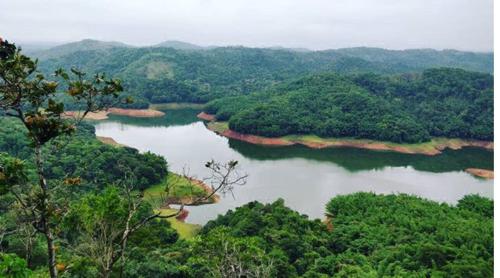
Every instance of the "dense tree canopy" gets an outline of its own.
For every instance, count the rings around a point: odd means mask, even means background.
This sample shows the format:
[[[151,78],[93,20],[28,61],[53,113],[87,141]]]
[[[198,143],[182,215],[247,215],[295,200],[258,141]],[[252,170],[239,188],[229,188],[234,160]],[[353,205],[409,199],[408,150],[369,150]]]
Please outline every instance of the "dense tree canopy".
[[[335,197],[328,203],[326,208],[330,223],[326,225],[317,220],[313,221],[285,207],[282,200],[266,205],[256,202],[250,203],[212,221],[205,226],[201,236],[206,245],[210,245],[213,233],[219,233],[220,229],[234,237],[249,240],[248,245],[264,251],[266,260],[272,261],[276,277],[294,277],[298,276],[313,277],[428,277],[432,276],[479,277],[492,277],[493,255],[493,201],[476,196],[466,196],[455,206],[433,202],[406,195],[377,195],[370,193],[357,193],[355,194]],[[217,260],[216,254],[212,260]]]
[[[107,184],[117,183],[125,178],[131,178],[137,181],[137,189],[144,189],[161,181],[167,174],[167,163],[163,157],[148,152],[141,154],[136,149],[125,147],[115,147],[101,143],[96,139],[94,127],[88,123],[82,122],[76,136],[61,139],[45,147],[47,155],[46,174],[49,179],[63,179],[69,177],[80,177],[80,187],[89,186],[95,189],[101,188]],[[33,160],[29,144],[24,127],[15,119],[0,117],[0,152],[5,152],[15,157],[31,161]]]
[[[87,81],[82,72],[72,69],[78,79],[72,81],[63,70],[55,73],[69,84],[59,93],[57,81],[47,81],[42,74],[32,77],[37,63],[20,54],[14,45],[1,40],[0,67],[3,113],[0,117],[0,277],[45,277],[48,271],[52,277],[385,277],[493,277],[493,201],[476,195],[466,196],[455,206],[424,200],[415,196],[362,193],[334,197],[326,206],[327,220],[313,220],[286,207],[282,199],[270,204],[251,202],[207,223],[198,235],[189,240],[183,240],[165,219],[178,216],[184,205],[173,215],[167,201],[156,208],[144,198],[141,191],[167,177],[167,164],[163,157],[125,147],[113,147],[99,142],[91,125],[82,122],[78,127],[62,116],[65,108],[59,97],[87,101],[87,111],[95,111],[108,106],[93,103],[94,97],[116,95],[121,89],[121,82],[98,75]],[[139,97],[138,108],[152,102],[186,100],[202,102],[219,97],[206,108],[220,120],[229,120],[230,127],[238,131],[274,136],[298,133],[326,136],[350,136],[402,142],[421,142],[434,135],[492,140],[492,76],[487,74],[473,73],[458,69],[432,69],[419,74],[384,76],[366,72],[396,73],[418,70],[431,64],[431,60],[466,67],[490,68],[487,62],[468,55],[462,63],[436,56],[454,57],[454,52],[385,52],[374,55],[378,50],[360,49],[304,53],[263,49],[221,48],[208,51],[181,51],[163,48],[143,48],[133,49],[111,44],[96,50],[85,48],[46,60],[44,70],[68,63],[129,78],[128,93]],[[215,178],[215,187],[210,194],[228,191],[246,177],[233,176],[237,161],[222,164],[212,161],[205,164]],[[330,70],[356,75],[318,74],[290,82],[275,84],[302,74]],[[407,63],[418,56],[421,64]]]
[[[48,72],[59,67],[68,67],[77,66],[89,72],[104,71],[123,80],[126,93],[133,96],[135,100],[131,107],[140,108],[146,107],[148,103],[169,102],[205,102],[219,97],[245,94],[267,88],[273,84],[308,74],[322,72],[395,74],[399,73],[418,72],[430,67],[455,67],[484,72],[492,72],[492,54],[451,51],[420,50],[394,51],[382,49],[356,48],[309,52],[301,52],[284,49],[263,49],[239,47],[225,47],[206,49],[176,49],[168,47],[156,47],[136,48],[123,45],[92,41],[81,41],[34,54],[41,59],[41,68]]]
[[[444,68],[426,70],[422,74],[389,76],[365,74],[343,76],[335,74],[312,75],[289,83],[275,86],[268,90],[244,96],[217,99],[208,104],[206,111],[216,115],[218,120],[229,120],[229,128],[244,133],[276,137],[291,134],[313,134],[325,137],[350,137],[374,139],[401,143],[405,142],[412,143],[427,141],[432,136],[467,138],[486,140],[493,140],[493,79],[492,75],[463,71],[465,70]]]

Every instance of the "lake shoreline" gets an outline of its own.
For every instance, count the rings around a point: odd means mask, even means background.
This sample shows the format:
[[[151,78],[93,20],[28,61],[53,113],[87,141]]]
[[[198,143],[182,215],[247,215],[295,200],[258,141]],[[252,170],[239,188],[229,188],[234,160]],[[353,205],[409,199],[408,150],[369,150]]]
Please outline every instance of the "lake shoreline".
[[[154,109],[136,109],[114,108],[110,108],[104,111],[93,112],[89,112],[85,117],[86,120],[93,120],[97,121],[109,119],[109,115],[113,115],[133,117],[142,118],[148,118],[161,117],[165,115],[165,113]],[[64,114],[65,117],[71,118],[80,117],[83,111],[66,111]]]
[[[182,110],[166,110],[166,116],[141,120],[129,117],[109,117],[113,120],[92,122],[96,128],[96,135],[114,138],[119,143],[139,149],[143,152],[149,151],[167,158],[172,172],[183,174],[185,167],[189,167],[189,172],[198,177],[208,176],[203,163],[213,158],[222,161],[230,159],[238,160],[242,170],[251,177],[246,185],[235,189],[235,198],[221,195],[221,200],[217,204],[183,207],[190,212],[184,222],[188,223],[203,224],[228,210],[252,200],[268,202],[282,197],[294,209],[313,218],[324,219],[324,205],[319,202],[313,204],[303,202],[304,198],[319,200],[324,203],[328,201],[328,197],[360,191],[373,191],[378,193],[395,192],[417,195],[437,201],[454,204],[465,195],[476,194],[490,198],[493,196],[493,181],[475,177],[463,171],[468,168],[493,169],[493,152],[478,148],[465,148],[459,151],[445,150],[442,155],[431,156],[417,155],[409,155],[386,151],[371,151],[353,148],[327,148],[320,150],[297,145],[288,147],[265,147],[236,140],[230,140],[207,129],[206,124],[195,116],[202,110],[190,109]],[[193,188],[199,197],[204,193],[197,188]],[[184,197],[189,190],[182,190],[182,195],[169,194]],[[162,202],[158,200],[154,207],[159,209]],[[159,187],[157,193],[164,192],[164,188]],[[180,208],[176,205],[171,207],[172,210]],[[182,224],[174,218],[175,224]],[[266,183],[274,186],[265,187]],[[369,179],[369,183],[363,182]]]
[[[484,179],[494,179],[494,172],[495,171],[491,170],[476,168],[468,168],[464,171],[476,177],[478,177]]]
[[[441,154],[446,148],[457,150],[466,147],[475,147],[493,150],[494,143],[489,141],[470,140],[442,138],[434,138],[429,142],[414,144],[402,144],[365,139],[355,139],[323,138],[312,135],[290,135],[273,138],[248,134],[243,134],[229,129],[227,122],[220,122],[215,120],[215,116],[204,112],[198,114],[198,118],[204,120],[208,129],[222,136],[233,139],[242,141],[253,144],[267,146],[281,146],[302,145],[313,149],[317,149],[341,147],[346,147],[373,150],[376,151],[390,151],[408,154],[418,154],[431,156]]]
[[[213,189],[201,180],[193,178],[187,178],[185,179],[189,179],[191,185],[199,188],[206,192],[207,196],[213,193]],[[167,202],[171,205],[180,205],[184,204],[191,203],[197,199],[197,198],[190,196],[188,197],[181,197],[183,198],[175,197],[171,197],[167,199]],[[194,205],[186,205],[186,207],[193,206],[200,206],[210,204],[215,204],[219,202],[220,201],[220,197],[218,194],[214,194],[209,198],[205,200],[200,201],[200,202]]]
[[[191,109],[202,109],[206,106],[205,105],[204,103],[181,102],[169,102],[167,103],[153,103],[149,105],[149,109],[158,110],[172,110]]]
[[[186,184],[194,188],[198,188],[205,192],[205,197],[213,193],[212,187],[208,185],[201,180],[195,178],[189,177],[173,172],[169,172],[165,180],[158,184],[152,186],[148,188],[144,191],[144,195],[146,199],[151,200],[157,199],[161,200],[163,204],[160,205],[164,208],[169,208],[170,205],[183,205],[191,203],[199,199],[199,197],[186,195],[184,196],[172,196],[176,193],[170,196],[164,195],[163,189],[168,185],[165,183],[172,183],[170,185],[175,191],[175,187],[179,186],[182,184]],[[199,206],[209,204],[215,204],[220,201],[220,197],[218,194],[214,194],[209,198],[201,201],[195,205],[190,206]]]
[[[96,136],[96,139],[100,141],[101,143],[109,145],[116,147],[126,147],[128,146],[119,143],[111,137],[100,136]]]

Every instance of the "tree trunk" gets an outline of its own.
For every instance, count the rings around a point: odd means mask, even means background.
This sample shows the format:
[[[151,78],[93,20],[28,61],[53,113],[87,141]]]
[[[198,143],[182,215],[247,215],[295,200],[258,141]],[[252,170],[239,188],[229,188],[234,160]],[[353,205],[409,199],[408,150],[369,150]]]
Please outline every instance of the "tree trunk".
[[[111,269],[107,267],[103,270],[102,275],[103,278],[108,278],[110,277]]]
[[[49,231],[45,233],[46,238],[47,242],[48,254],[49,258],[48,259],[48,265],[51,278],[57,278],[58,274],[57,273],[56,262],[55,249],[53,236],[49,228]]]
[[[32,268],[33,267],[32,263],[32,259],[33,241],[32,235],[29,230],[28,233],[28,237],[26,245],[26,260],[28,268]]]
[[[49,273],[51,278],[57,278],[58,275],[56,265],[56,258],[54,241],[54,237],[51,230],[50,223],[50,215],[48,207],[49,195],[49,191],[47,183],[44,175],[43,164],[41,149],[41,145],[37,144],[35,148],[35,161],[36,163],[40,189],[42,190],[41,198],[40,219],[40,225],[43,232],[45,236],[47,242],[48,262]]]

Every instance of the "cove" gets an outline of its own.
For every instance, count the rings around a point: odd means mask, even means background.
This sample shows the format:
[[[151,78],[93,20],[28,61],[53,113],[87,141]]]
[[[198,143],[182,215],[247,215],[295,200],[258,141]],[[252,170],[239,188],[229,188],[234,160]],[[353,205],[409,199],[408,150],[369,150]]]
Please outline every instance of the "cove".
[[[249,175],[247,185],[234,189],[234,195],[222,195],[219,203],[187,208],[190,212],[187,222],[202,224],[229,210],[255,200],[262,202],[271,202],[279,198],[284,199],[287,206],[313,218],[323,218],[325,205],[333,196],[361,191],[369,191],[382,194],[397,193],[406,193],[437,201],[454,204],[466,194],[476,194],[492,198],[493,194],[493,180],[486,180],[474,177],[463,171],[467,168],[493,169],[493,151],[475,148],[466,148],[459,150],[446,150],[440,155],[432,156],[384,152],[347,148],[312,149],[302,146],[270,147],[255,145],[222,137],[207,129],[203,122],[195,117],[201,110],[193,109],[178,109],[174,110],[163,110],[165,116],[154,118],[135,118],[111,115],[107,120],[95,122],[97,136],[112,137],[116,142],[144,151],[149,151],[163,156],[168,160],[170,170],[179,173],[186,171],[200,180],[208,175],[203,163],[212,159],[219,161],[238,160],[241,166],[241,171]]]

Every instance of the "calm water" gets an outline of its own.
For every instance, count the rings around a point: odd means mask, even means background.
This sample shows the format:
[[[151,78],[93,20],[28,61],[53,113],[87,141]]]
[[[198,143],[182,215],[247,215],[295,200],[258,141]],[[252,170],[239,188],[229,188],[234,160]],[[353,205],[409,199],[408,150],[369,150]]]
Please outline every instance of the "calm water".
[[[479,149],[469,148],[457,151],[447,151],[437,156],[409,155],[387,152],[378,152],[347,148],[316,150],[298,146],[286,147],[263,147],[232,140],[219,136],[205,128],[204,124],[195,117],[199,111],[189,109],[167,110],[164,118],[144,119],[113,116],[108,120],[96,124],[97,135],[112,137],[118,142],[145,151],[149,151],[165,156],[172,171],[182,173],[184,169],[189,169],[190,174],[202,178],[208,174],[204,166],[204,162],[214,159],[218,161],[239,160],[243,172],[249,175],[247,185],[235,188],[234,195],[222,196],[221,201],[217,204],[189,208],[190,214],[187,222],[202,224],[222,213],[253,200],[264,202],[271,202],[282,197],[289,207],[315,218],[323,218],[324,207],[330,198],[336,195],[362,191],[370,191],[378,193],[405,193],[418,195],[433,200],[454,203],[464,195],[473,193],[492,198],[493,194],[493,181],[478,179],[462,171],[469,167],[493,169],[493,152]]]

